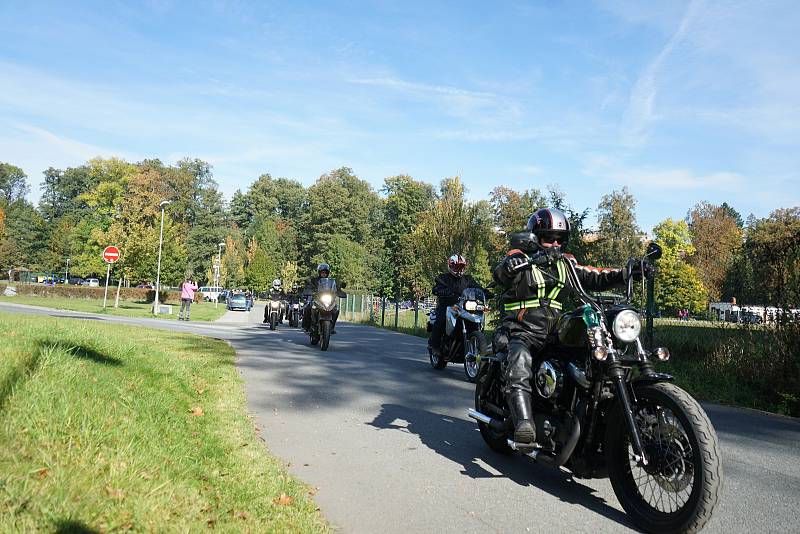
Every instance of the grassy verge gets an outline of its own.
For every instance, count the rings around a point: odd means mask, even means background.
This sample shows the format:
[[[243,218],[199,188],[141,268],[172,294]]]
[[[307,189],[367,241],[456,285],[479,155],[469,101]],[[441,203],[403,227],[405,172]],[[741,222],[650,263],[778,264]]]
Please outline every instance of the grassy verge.
[[[674,356],[670,362],[657,365],[658,370],[673,374],[678,384],[700,400],[757,409],[800,417],[800,333],[796,326],[788,325],[779,329],[700,321],[679,322],[670,320],[656,320],[655,327],[655,344],[668,347]],[[398,326],[394,327],[394,314],[387,309],[384,328],[424,338],[429,337],[424,325],[428,317],[421,313],[418,326],[414,326],[414,312],[401,312],[398,317]],[[366,315],[362,322],[380,327],[380,314],[371,323]],[[491,339],[492,331],[486,330],[487,339]]]
[[[12,297],[0,296],[0,302],[4,302],[37,306],[83,312],[87,312],[108,315],[135,317],[154,317],[167,320],[176,320],[180,309],[179,305],[172,305],[173,315],[152,315],[152,304],[140,302],[120,301],[118,308],[114,308],[114,299],[110,296],[107,302],[107,307],[103,309],[103,301],[95,299],[80,299],[64,297],[46,297],[26,295],[19,295]],[[220,318],[226,311],[224,304],[220,304],[216,309],[214,303],[204,302],[192,303],[191,310],[191,321],[213,321]]]
[[[0,360],[0,532],[101,532],[129,530],[155,532],[193,532],[215,527],[225,531],[277,532],[316,532],[329,530],[308,494],[310,489],[288,476],[279,461],[268,454],[247,417],[241,380],[235,368],[233,350],[224,342],[196,336],[83,321],[19,316],[0,312],[0,338],[4,339]]]

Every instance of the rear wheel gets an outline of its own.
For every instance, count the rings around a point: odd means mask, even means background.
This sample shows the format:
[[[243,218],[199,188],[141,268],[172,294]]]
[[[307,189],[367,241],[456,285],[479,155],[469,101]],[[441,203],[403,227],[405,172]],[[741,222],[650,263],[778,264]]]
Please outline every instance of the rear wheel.
[[[319,326],[320,328],[321,340],[320,347],[322,351],[327,351],[329,346],[331,331],[331,323],[328,321],[322,321]]]
[[[483,414],[493,416],[488,407],[490,403],[501,408],[503,400],[499,382],[499,364],[495,362],[487,362],[480,366],[476,381],[475,404],[475,409]],[[479,429],[482,437],[489,447],[496,452],[503,454],[509,454],[513,452],[507,441],[506,433],[494,430],[487,424],[478,421]]]
[[[606,447],[609,476],[614,490],[620,503],[635,524],[647,532],[697,532],[708,522],[717,503],[722,482],[722,471],[720,451],[716,434],[705,412],[690,395],[673,384],[660,383],[637,387],[635,391],[636,403],[633,409],[634,419],[638,426],[648,464],[643,466],[635,460],[621,407],[617,404],[609,419],[606,434]]]
[[[480,366],[480,357],[486,353],[487,346],[484,334],[479,330],[475,330],[468,335],[465,351],[464,369],[466,377],[469,382],[475,382],[477,378]]]

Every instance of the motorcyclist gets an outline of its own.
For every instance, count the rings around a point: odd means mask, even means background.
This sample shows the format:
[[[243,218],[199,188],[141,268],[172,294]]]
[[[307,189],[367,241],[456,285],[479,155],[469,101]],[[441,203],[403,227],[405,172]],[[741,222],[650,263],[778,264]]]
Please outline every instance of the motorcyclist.
[[[437,297],[436,318],[428,343],[429,350],[437,356],[441,356],[441,340],[445,325],[447,307],[455,304],[464,289],[469,288],[483,288],[470,276],[465,274],[467,263],[465,258],[459,254],[453,254],[448,259],[448,272],[442,273],[435,278],[432,293]]]
[[[320,263],[317,267],[317,276],[310,276],[306,279],[302,295],[306,298],[306,302],[303,311],[302,327],[307,333],[310,328],[311,324],[311,306],[313,299],[313,295],[317,292],[319,280],[330,276],[330,266],[326,263]],[[333,315],[333,322],[331,331],[332,335],[336,333],[335,328],[339,313],[338,308]],[[340,289],[338,289],[338,296],[343,298],[347,295]]]
[[[519,241],[520,247],[509,251],[506,256],[493,270],[493,277],[502,291],[502,322],[497,334],[503,341],[499,343],[495,340],[496,349],[507,344],[507,364],[504,368],[505,376],[505,394],[514,424],[514,442],[528,444],[535,442],[535,428],[533,421],[531,402],[531,383],[534,358],[545,346],[549,334],[554,332],[565,294],[564,289],[571,287],[567,274],[566,261],[572,262],[582,286],[588,290],[602,290],[625,283],[627,271],[623,269],[599,268],[579,265],[574,257],[562,252],[569,240],[570,223],[562,211],[552,208],[543,208],[532,214],[527,223],[527,231]],[[541,264],[520,268],[532,255],[541,260]]]
[[[286,296],[282,287],[282,280],[275,278],[269,292],[269,301],[277,301],[281,303],[279,310],[279,316],[278,321],[282,323],[284,314],[284,303]],[[265,307],[264,318],[263,322],[265,323],[269,322],[270,309],[269,305]]]

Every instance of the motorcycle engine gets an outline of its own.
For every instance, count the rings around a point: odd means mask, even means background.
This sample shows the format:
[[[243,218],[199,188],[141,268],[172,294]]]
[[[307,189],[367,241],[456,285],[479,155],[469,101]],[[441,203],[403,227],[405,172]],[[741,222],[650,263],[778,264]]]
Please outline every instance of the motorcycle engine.
[[[545,360],[541,363],[536,373],[535,380],[535,389],[542,398],[555,400],[560,393],[563,386],[563,374],[557,361]]]

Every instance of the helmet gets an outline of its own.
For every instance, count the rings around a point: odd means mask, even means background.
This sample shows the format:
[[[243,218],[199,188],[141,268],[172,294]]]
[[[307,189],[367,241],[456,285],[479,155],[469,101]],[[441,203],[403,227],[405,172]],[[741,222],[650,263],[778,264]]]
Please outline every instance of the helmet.
[[[325,273],[324,277],[328,277],[330,274],[330,266],[326,263],[320,263],[317,267],[317,271],[319,276],[322,277],[322,273],[325,272]]]
[[[458,254],[453,254],[448,260],[448,268],[449,272],[455,276],[459,277],[463,275],[467,264],[466,259],[462,255]]]
[[[527,223],[527,230],[535,234],[540,243],[551,243],[556,239],[562,248],[566,246],[568,242],[570,233],[570,225],[569,221],[563,212],[554,208],[542,208],[532,214]]]
[[[282,285],[282,283],[280,279],[274,279],[272,285],[273,289],[278,290],[280,290]]]

